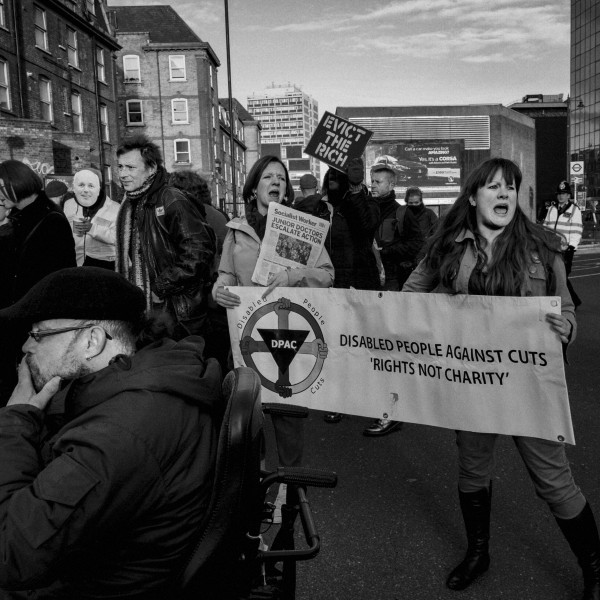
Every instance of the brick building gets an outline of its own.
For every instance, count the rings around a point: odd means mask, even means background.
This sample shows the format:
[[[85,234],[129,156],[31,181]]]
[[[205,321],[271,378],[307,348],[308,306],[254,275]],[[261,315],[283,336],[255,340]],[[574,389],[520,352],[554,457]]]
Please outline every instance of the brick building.
[[[0,2],[0,141],[0,160],[17,159],[27,163],[42,176],[51,174],[70,175],[87,165],[103,169],[109,185],[114,157],[113,146],[117,139],[113,54],[119,47],[108,22],[105,0],[13,0]]]
[[[118,42],[122,47],[117,56],[118,126],[121,137],[142,132],[161,146],[166,169],[171,172],[178,169],[190,169],[197,172],[208,181],[212,188],[213,198],[217,198],[217,177],[216,168],[222,152],[221,145],[217,71],[220,62],[210,45],[199,38],[179,15],[168,5],[109,7],[111,21],[115,28]]]
[[[260,156],[260,123],[253,118],[236,98],[232,98],[233,120],[229,116],[229,98],[220,98],[221,153],[217,170],[217,188],[220,208],[238,214],[243,203],[242,192],[246,179],[246,175],[254,163]],[[235,159],[233,163],[235,171],[236,193],[235,211],[233,205],[230,132],[231,130],[230,121],[233,121],[234,149]]]

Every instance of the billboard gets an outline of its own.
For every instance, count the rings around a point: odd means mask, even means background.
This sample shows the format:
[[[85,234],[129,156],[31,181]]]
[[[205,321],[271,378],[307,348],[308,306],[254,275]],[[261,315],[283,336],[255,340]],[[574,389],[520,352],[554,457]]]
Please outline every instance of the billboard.
[[[367,184],[370,184],[370,168],[377,163],[387,164],[396,174],[396,183],[395,190],[398,198],[403,198],[408,187],[418,186],[423,192],[424,202],[428,204],[453,204],[460,190],[462,171],[462,156],[464,149],[464,140],[415,140],[411,141],[401,140],[370,141],[365,151],[365,163],[367,171]]]

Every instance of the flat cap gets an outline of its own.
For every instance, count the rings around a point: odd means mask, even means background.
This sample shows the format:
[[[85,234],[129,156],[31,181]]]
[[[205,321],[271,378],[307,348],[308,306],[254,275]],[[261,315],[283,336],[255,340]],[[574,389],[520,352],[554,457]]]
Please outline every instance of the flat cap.
[[[144,294],[139,288],[132,284],[121,275],[107,269],[96,267],[72,267],[59,270],[46,276],[31,288],[19,301],[0,311],[0,318],[12,321],[25,321],[32,323],[53,319],[121,320],[134,324],[139,324],[144,315],[146,306]]]

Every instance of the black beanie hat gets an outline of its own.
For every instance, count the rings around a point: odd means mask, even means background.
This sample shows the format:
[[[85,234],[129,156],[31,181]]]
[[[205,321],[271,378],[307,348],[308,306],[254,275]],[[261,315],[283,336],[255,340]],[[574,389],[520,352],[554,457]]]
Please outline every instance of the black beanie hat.
[[[73,267],[59,270],[48,275],[38,282],[16,303],[0,311],[0,319],[32,323],[54,319],[122,320],[137,326],[142,322],[146,306],[143,292],[121,275],[107,269],[96,267]]]

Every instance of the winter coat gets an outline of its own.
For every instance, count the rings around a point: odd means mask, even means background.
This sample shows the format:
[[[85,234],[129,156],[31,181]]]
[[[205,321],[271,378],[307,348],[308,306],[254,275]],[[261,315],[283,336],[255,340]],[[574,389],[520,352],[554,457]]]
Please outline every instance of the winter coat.
[[[35,284],[47,275],[63,268],[76,266],[74,242],[70,226],[62,210],[46,196],[43,190],[32,203],[20,210],[13,208],[9,217],[13,227],[16,253],[15,258],[15,276],[12,294],[13,303],[17,301]]]
[[[251,280],[260,250],[261,241],[255,231],[248,223],[244,217],[238,217],[226,223],[229,230],[225,239],[219,270],[218,278],[213,287],[213,298],[216,298],[216,289],[221,286],[256,286]],[[331,287],[334,279],[334,270],[327,253],[324,249],[314,268],[300,268],[288,270],[290,287]]]
[[[153,598],[187,557],[196,530],[205,513],[211,491],[216,441],[213,413],[219,409],[220,389],[219,370],[212,359],[206,364],[202,358],[203,340],[195,336],[178,343],[166,339],[145,348],[132,357],[119,356],[106,368],[73,381],[53,398],[46,413],[30,405],[12,405],[0,410],[0,526],[0,587],[10,589],[39,588],[59,579],[71,589],[72,598],[79,600],[109,598]],[[167,592],[156,597],[170,597]],[[59,425],[48,425],[54,419]]]
[[[561,313],[568,319],[572,326],[571,342],[575,341],[576,331],[576,322],[573,302],[567,288],[565,267],[560,254],[554,253],[549,259],[552,265],[545,265],[538,252],[532,252],[527,269],[527,275],[524,280],[521,290],[521,296],[539,296],[556,295],[561,297]],[[469,294],[469,281],[477,263],[477,255],[475,243],[475,237],[471,231],[465,230],[454,240],[458,244],[463,245],[464,249],[457,274],[451,290],[442,285],[438,279],[438,274],[430,270],[423,259],[413,272],[402,288],[402,292],[425,292]],[[551,270],[552,274],[553,290],[548,290],[548,278]]]
[[[376,290],[380,289],[379,273],[373,249],[373,242],[376,229],[379,223],[379,207],[364,185],[357,185],[346,192],[340,203],[335,206],[328,204],[331,208],[330,225],[326,246],[335,270],[335,279],[334,288],[348,288],[352,287],[357,289]],[[316,212],[312,212],[317,216],[321,216]]]
[[[405,206],[400,206],[395,199],[395,192],[391,191],[387,196],[377,198],[381,213],[379,226],[376,231],[375,236],[385,272],[386,289],[397,279],[402,270],[412,268],[418,253],[423,244],[423,237],[417,219]]]
[[[140,237],[142,259],[148,270],[152,292],[169,306],[177,320],[183,320],[202,315],[205,311],[206,290],[210,287],[210,274],[215,252],[214,236],[210,234],[197,208],[181,191],[167,184],[167,176],[165,170],[160,168],[151,187],[142,199],[144,209],[139,213],[137,225]],[[117,272],[127,273],[128,245],[125,240],[129,239],[131,232],[125,232],[133,206],[131,200],[125,197],[117,218]]]

